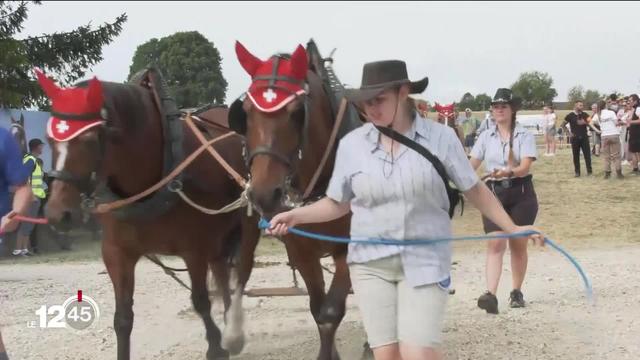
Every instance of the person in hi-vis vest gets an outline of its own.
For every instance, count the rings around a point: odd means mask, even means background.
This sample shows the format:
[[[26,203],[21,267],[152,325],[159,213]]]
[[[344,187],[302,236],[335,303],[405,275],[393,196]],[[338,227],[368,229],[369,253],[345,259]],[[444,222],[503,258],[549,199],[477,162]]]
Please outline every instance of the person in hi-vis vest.
[[[44,178],[45,174],[42,167],[42,163],[39,157],[42,153],[44,144],[40,139],[33,139],[29,141],[29,153],[25,154],[23,158],[24,165],[31,169],[31,174],[29,181],[33,195],[32,201],[29,207],[28,216],[37,218],[41,203],[46,197]],[[16,247],[12,254],[16,256],[28,256],[32,254],[29,250],[29,238],[36,225],[32,223],[24,222],[20,224],[17,234]]]

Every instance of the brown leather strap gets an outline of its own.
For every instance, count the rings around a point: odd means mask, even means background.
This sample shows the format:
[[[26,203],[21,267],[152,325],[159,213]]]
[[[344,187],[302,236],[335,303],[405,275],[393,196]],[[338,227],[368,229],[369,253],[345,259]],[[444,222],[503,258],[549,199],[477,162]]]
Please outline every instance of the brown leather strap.
[[[341,102],[333,128],[330,137],[329,142],[326,148],[320,163],[317,169],[307,187],[303,195],[303,200],[308,198],[307,197],[311,194],[328,159],[329,155],[333,149],[333,146],[336,140],[337,134],[346,111],[347,105],[347,101],[344,97]]]
[[[234,179],[243,189],[245,187],[246,183],[245,179],[228,164],[222,157],[212,146],[208,146],[207,150],[219,163]],[[200,131],[194,124],[190,112],[183,118],[189,127],[202,144],[208,143],[206,139]]]
[[[109,203],[101,204],[97,205],[94,211],[96,213],[106,213],[130,204],[151,194],[166,185],[194,161],[200,154],[206,150],[213,144],[219,141],[237,134],[231,132],[210,140],[204,143],[188,157],[169,174],[164,178],[154,185],[146,190],[140,193],[130,197]]]

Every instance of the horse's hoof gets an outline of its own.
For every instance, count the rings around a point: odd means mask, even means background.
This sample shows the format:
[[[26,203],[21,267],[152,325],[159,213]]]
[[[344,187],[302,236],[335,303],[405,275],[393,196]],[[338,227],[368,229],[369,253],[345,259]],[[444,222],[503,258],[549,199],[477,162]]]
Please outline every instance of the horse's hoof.
[[[245,343],[245,338],[243,333],[238,334],[234,336],[224,336],[226,333],[223,336],[221,344],[223,348],[227,350],[231,355],[237,355],[241,353],[244,347]]]
[[[370,347],[368,342],[366,342],[363,346],[363,351],[362,355],[361,360],[373,360],[374,358],[372,349]]]
[[[223,349],[218,349],[220,350],[214,351],[216,352],[210,351],[207,352],[207,360],[229,360],[230,356],[229,357],[229,352]]]

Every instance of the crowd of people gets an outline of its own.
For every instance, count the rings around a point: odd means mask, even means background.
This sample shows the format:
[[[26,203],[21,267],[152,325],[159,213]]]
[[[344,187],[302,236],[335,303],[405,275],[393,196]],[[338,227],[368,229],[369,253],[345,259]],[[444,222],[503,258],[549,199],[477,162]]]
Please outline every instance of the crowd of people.
[[[544,137],[545,149],[543,156],[555,156],[558,150],[570,145],[572,151],[575,177],[580,177],[582,173],[581,168],[580,151],[585,163],[587,175],[593,175],[592,156],[603,158],[604,178],[610,178],[615,170],[615,178],[623,179],[622,165],[631,167],[630,175],[639,175],[638,166],[640,159],[640,111],[638,107],[638,94],[623,97],[612,94],[606,98],[590,105],[590,112],[584,111],[585,105],[583,101],[574,102],[573,110],[562,119],[558,119],[553,106],[544,106],[542,117],[542,133]],[[455,130],[461,133],[465,150],[469,153],[482,132],[496,126],[491,109],[481,122],[468,107],[462,114],[455,113]],[[419,100],[417,110],[426,117],[428,106],[425,100]]]
[[[591,105],[591,114],[584,111],[584,101],[576,101],[572,112],[566,115],[559,127],[553,108],[545,107],[544,112],[547,156],[555,156],[556,142],[552,134],[556,133],[560,141],[566,140],[572,149],[575,177],[581,177],[580,151],[582,154],[588,176],[593,174],[592,155],[603,159],[604,178],[610,178],[614,169],[617,178],[624,178],[621,166],[630,166],[632,175],[640,175],[638,168],[640,157],[640,114],[638,94],[620,97],[614,94]]]

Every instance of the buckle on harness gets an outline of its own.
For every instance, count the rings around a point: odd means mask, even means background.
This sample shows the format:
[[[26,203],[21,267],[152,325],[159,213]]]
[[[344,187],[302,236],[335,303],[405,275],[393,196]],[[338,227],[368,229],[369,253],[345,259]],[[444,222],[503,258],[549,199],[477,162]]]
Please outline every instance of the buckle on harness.
[[[167,189],[171,192],[176,193],[183,190],[183,185],[182,181],[175,179],[174,179],[167,185]]]
[[[97,205],[96,201],[94,197],[90,195],[86,195],[85,193],[81,193],[80,195],[81,199],[80,207],[83,212],[87,213],[91,212],[95,209]]]

